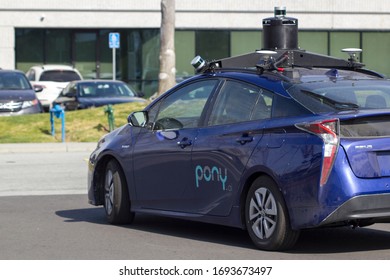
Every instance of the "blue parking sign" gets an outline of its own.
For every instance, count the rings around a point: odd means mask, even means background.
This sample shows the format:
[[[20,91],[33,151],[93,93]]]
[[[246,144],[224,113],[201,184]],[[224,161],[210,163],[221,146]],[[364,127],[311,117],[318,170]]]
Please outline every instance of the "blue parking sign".
[[[120,34],[118,33],[109,33],[109,48],[120,48]]]

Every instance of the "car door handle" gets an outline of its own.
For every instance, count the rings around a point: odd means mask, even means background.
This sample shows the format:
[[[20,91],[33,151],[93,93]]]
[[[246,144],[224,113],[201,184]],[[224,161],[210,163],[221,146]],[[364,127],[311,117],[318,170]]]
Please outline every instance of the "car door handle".
[[[241,143],[239,144],[243,145],[245,144],[253,141],[253,136],[250,136],[246,134],[243,135],[237,139],[236,138],[236,142]]]
[[[184,138],[180,141],[177,142],[177,145],[181,147],[183,149],[188,146],[191,146],[192,145],[192,141],[186,137]]]

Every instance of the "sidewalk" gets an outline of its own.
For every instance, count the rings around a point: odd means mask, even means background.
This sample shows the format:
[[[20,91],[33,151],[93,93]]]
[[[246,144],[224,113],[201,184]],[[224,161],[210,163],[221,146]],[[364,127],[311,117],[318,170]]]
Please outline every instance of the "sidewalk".
[[[32,153],[51,152],[55,153],[56,152],[92,152],[96,148],[97,144],[96,142],[79,143],[73,142],[68,143],[27,143],[5,144],[0,144],[0,154],[9,153]]]

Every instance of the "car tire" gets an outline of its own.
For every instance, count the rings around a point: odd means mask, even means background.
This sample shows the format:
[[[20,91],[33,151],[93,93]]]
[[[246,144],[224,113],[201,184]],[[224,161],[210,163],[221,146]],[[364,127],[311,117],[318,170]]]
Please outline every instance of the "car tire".
[[[246,198],[245,211],[246,228],[252,240],[257,247],[262,250],[279,251],[288,250],[294,246],[299,236],[299,231],[292,230],[290,224],[287,209],[283,197],[276,184],[270,177],[258,177],[252,184],[249,190]]]
[[[129,193],[124,175],[122,170],[117,161],[113,160],[108,162],[106,167],[104,183],[104,206],[107,218],[110,224],[128,224],[132,222],[134,218],[134,213],[131,212],[130,201]]]

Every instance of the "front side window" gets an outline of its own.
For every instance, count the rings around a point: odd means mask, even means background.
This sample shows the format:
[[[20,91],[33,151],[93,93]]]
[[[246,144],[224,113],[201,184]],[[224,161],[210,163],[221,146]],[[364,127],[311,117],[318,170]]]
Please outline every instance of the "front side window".
[[[176,129],[185,128],[193,128],[198,126],[203,110],[210,95],[218,83],[218,80],[205,80],[207,81],[196,82],[185,86],[179,89],[162,100],[159,109],[155,122],[154,129],[157,130]]]
[[[262,89],[252,85],[240,82],[232,81],[227,81],[220,92],[215,105],[212,111],[208,124],[211,125],[219,125],[235,123],[248,121],[265,119],[270,118],[271,114],[272,98],[272,94],[267,92]]]

